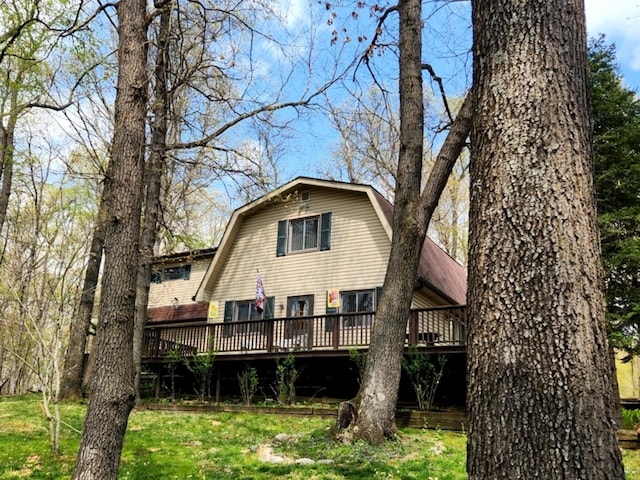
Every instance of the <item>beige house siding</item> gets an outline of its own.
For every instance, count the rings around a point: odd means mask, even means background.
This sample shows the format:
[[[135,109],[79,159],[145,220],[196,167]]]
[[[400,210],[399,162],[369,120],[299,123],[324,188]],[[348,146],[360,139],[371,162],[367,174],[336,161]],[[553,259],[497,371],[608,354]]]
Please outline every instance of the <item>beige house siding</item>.
[[[429,291],[423,290],[416,292],[413,297],[411,307],[416,309],[433,307],[439,305],[447,304],[448,302]]]
[[[297,194],[286,199],[268,202],[260,211],[254,212],[246,218],[239,218],[235,238],[229,237],[233,247],[225,250],[234,252],[230,256],[218,258],[211,290],[207,292],[209,300],[218,302],[218,316],[209,320],[222,323],[225,302],[255,299],[256,276],[259,271],[262,276],[266,296],[275,296],[275,318],[286,316],[287,297],[305,295],[314,295],[313,313],[319,315],[326,313],[326,293],[330,288],[345,291],[375,288],[383,284],[385,271],[390,248],[390,241],[366,193],[319,188],[304,190],[310,194],[310,200],[303,202]],[[276,257],[278,220],[287,220],[322,214],[332,212],[330,250],[288,254],[282,257]]]
[[[169,305],[176,299],[179,305],[185,305],[195,303],[192,299],[205,274],[210,262],[210,258],[204,260],[189,262],[184,261],[173,263],[167,263],[157,266],[157,269],[173,267],[179,267],[184,265],[191,264],[190,276],[188,280],[182,279],[165,280],[160,283],[151,283],[149,291],[149,300],[148,307],[151,308]]]
[[[630,361],[624,362],[621,360],[626,357],[626,353],[616,350],[615,354],[616,368],[620,399],[640,399],[640,357],[636,356],[632,357]]]

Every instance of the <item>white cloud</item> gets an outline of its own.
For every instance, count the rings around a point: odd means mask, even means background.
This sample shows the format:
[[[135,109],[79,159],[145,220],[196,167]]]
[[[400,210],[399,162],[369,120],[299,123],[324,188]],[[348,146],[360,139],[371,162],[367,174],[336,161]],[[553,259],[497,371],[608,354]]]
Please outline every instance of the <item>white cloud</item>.
[[[605,34],[608,42],[612,42],[616,44],[618,60],[626,72],[633,70],[640,71],[640,0],[585,0],[585,4],[588,30],[590,36],[596,36],[600,34]]]
[[[288,28],[299,28],[309,23],[309,4],[308,0],[280,0],[277,4],[276,10],[277,10],[280,17],[284,19],[285,23]]]
[[[587,26],[590,31],[609,31],[621,33],[624,35],[638,35],[638,27],[640,24],[640,1],[628,0],[585,0],[585,4],[587,19]]]

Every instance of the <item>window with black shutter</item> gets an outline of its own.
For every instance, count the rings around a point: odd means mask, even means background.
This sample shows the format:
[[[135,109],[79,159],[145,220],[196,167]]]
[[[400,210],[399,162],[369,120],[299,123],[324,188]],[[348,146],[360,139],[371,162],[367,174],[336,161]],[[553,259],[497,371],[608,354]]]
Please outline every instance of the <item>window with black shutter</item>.
[[[278,226],[276,256],[284,256],[288,254],[315,251],[322,251],[331,249],[331,212],[327,212],[319,215],[279,221]]]

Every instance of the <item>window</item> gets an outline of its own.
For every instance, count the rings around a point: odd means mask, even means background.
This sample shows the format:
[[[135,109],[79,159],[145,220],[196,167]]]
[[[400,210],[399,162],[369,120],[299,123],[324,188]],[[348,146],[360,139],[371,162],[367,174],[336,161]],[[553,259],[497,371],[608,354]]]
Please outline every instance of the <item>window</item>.
[[[330,250],[331,217],[331,213],[327,212],[320,215],[288,220],[282,220],[278,223],[277,246],[276,256],[284,256],[290,253],[295,253],[309,251],[326,250]]]
[[[287,313],[288,317],[304,317],[313,315],[313,295],[306,295],[304,296],[288,297],[287,302]],[[303,334],[308,332],[311,324],[309,319],[296,319],[287,321],[286,332],[286,338],[290,338],[294,336]]]
[[[289,252],[295,252],[313,249],[317,249],[318,245],[318,232],[319,218],[319,216],[289,221],[289,237],[290,241],[289,246]]]
[[[265,322],[257,322],[265,319],[269,319],[273,318],[273,313],[275,297],[267,297],[265,301],[265,308],[262,313],[258,313],[255,307],[255,300],[250,300],[236,301],[230,300],[225,302],[224,315],[224,319],[225,327],[223,331],[225,336],[231,336],[235,334],[243,334],[256,332],[263,333],[266,326]],[[232,325],[236,322],[246,322],[255,320],[256,324],[252,324]]]
[[[255,321],[259,321],[263,319],[263,312],[259,313],[255,307],[255,300],[248,301],[240,301],[235,303],[234,321],[238,322]],[[238,333],[256,332],[260,330],[259,325],[253,325],[249,324],[245,325],[239,326]]]
[[[161,269],[156,269],[152,271],[152,277],[151,281],[154,283],[161,283],[164,281],[174,280],[178,279],[189,280],[190,276],[191,265],[184,265],[180,266],[174,267],[169,267]]]
[[[288,305],[287,310],[289,317],[306,316],[313,315],[313,295],[305,295],[303,296],[288,297],[287,302]]]
[[[248,321],[261,320],[263,317],[263,313],[259,313],[256,309],[254,299],[249,301],[244,301],[236,302],[235,307],[235,318],[234,320],[239,322],[244,321]]]
[[[363,291],[341,292],[341,313],[360,313],[363,315],[351,315],[343,317],[343,324],[345,327],[370,326],[372,318],[371,314],[374,310],[374,290],[363,290]]]

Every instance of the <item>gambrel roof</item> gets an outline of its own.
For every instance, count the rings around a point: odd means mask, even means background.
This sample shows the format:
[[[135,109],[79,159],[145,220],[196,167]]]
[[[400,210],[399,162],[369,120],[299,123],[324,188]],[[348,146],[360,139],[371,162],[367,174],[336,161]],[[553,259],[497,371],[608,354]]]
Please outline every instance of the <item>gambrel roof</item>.
[[[273,191],[235,210],[226,228],[216,253],[199,287],[195,297],[196,302],[207,302],[214,279],[218,276],[226,258],[232,254],[234,242],[244,219],[271,205],[275,201],[280,201],[299,192],[312,187],[365,193],[370,202],[390,242],[392,234],[393,205],[389,202],[372,186],[304,177],[298,177]],[[454,304],[466,304],[466,272],[464,268],[429,238],[425,238],[416,278],[420,283]]]

